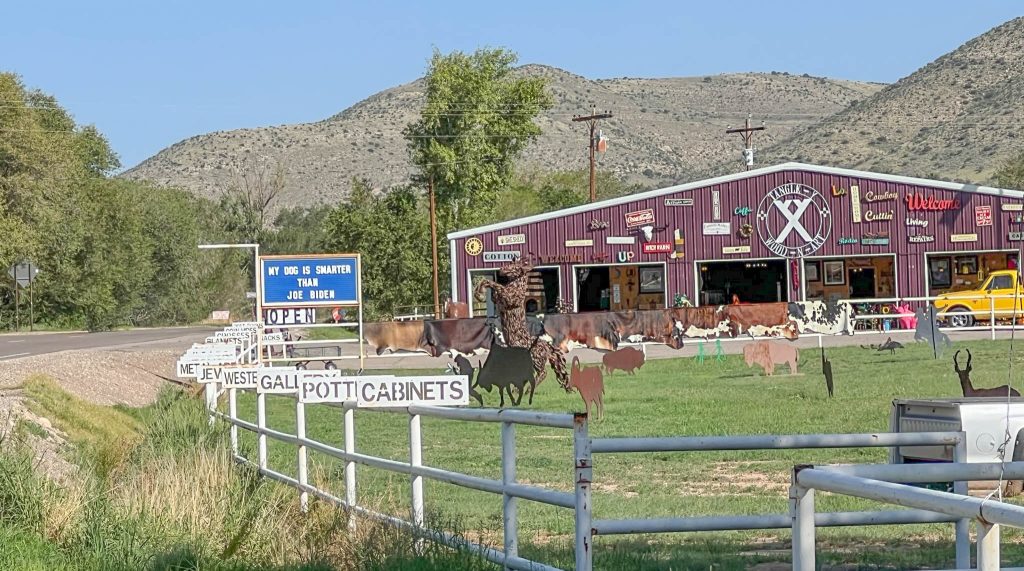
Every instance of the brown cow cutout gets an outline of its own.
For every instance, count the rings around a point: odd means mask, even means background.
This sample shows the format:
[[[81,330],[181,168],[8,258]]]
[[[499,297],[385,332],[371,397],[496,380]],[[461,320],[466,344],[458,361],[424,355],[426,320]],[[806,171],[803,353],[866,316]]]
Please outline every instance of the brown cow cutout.
[[[636,370],[642,367],[645,362],[645,353],[632,347],[624,347],[614,351],[605,353],[602,358],[602,362],[606,373],[610,374],[615,370],[621,370],[634,375]]]
[[[604,390],[603,377],[600,368],[596,367],[581,368],[579,358],[574,356],[569,376],[569,388],[577,390],[583,399],[588,417],[590,417],[592,402],[597,410],[597,418],[603,418],[603,394]]]
[[[797,370],[799,355],[798,349],[794,346],[776,342],[766,341],[758,341],[745,346],[743,351],[745,361],[748,367],[757,364],[763,368],[766,376],[773,376],[776,365],[785,363],[789,365],[791,374],[797,374]]]

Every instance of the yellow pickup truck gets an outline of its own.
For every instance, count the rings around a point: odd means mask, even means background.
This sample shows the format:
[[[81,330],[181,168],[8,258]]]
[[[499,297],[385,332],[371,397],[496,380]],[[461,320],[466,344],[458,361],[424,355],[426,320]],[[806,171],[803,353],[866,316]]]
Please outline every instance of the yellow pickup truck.
[[[992,272],[978,289],[943,294],[936,298],[934,304],[938,312],[938,316],[952,327],[970,327],[977,321],[989,321],[994,300],[994,311],[996,319],[1008,319],[1017,316],[1024,317],[1024,293],[1021,289],[1017,270],[1001,270]]]

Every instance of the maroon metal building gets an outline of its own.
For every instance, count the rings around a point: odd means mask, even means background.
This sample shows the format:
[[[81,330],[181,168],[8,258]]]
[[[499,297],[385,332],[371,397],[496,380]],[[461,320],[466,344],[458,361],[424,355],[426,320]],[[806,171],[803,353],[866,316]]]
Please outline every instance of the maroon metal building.
[[[495,271],[506,261],[520,255],[532,256],[537,270],[532,279],[529,311],[550,312],[559,297],[577,311],[667,308],[682,294],[696,305],[721,303],[839,299],[914,297],[973,287],[990,271],[1014,267],[1024,228],[1024,192],[804,164],[789,163],[651,191],[449,234],[452,260],[452,299],[469,301],[475,282],[484,277],[500,280]],[[484,304],[473,302],[473,312],[479,314]]]

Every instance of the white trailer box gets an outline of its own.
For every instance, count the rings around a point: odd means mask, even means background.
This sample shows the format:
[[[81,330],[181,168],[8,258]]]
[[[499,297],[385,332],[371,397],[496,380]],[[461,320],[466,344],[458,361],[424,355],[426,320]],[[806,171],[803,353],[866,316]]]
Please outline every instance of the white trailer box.
[[[893,401],[890,422],[890,432],[928,432],[963,431],[966,435],[966,462],[993,462],[1019,460],[1024,459],[1024,398],[1014,397],[1009,400],[1009,408],[1005,397],[917,399],[897,399]],[[953,460],[952,447],[936,446],[905,446],[890,448],[890,463],[901,464],[928,462],[949,462]],[[1008,493],[1019,493],[1020,483],[1008,483]],[[978,483],[975,487],[992,488],[993,483]]]

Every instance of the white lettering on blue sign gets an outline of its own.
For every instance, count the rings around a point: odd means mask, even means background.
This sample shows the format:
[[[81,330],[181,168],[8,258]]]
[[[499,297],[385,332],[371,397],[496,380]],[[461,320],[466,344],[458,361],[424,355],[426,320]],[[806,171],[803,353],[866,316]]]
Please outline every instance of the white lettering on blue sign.
[[[285,258],[261,257],[262,289],[263,305],[268,307],[281,306],[332,306],[355,305],[359,303],[358,281],[358,260],[356,256],[327,255],[301,258],[289,257]]]

